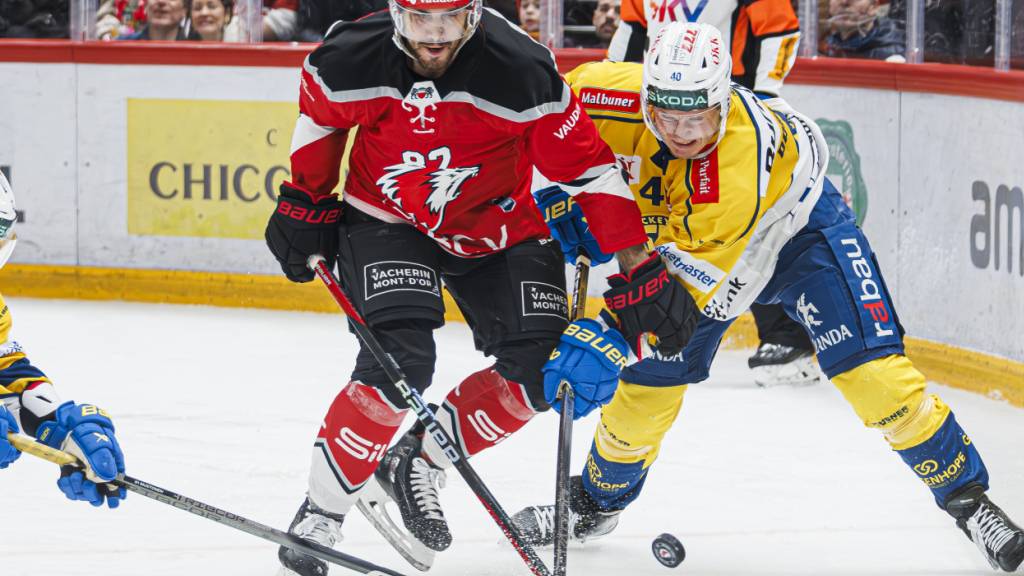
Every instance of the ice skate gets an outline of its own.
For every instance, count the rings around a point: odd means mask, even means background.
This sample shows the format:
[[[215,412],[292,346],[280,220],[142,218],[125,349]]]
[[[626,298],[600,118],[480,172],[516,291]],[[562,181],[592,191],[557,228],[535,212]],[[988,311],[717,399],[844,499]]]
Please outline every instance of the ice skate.
[[[374,475],[361,492],[357,507],[398,552],[417,569],[425,571],[432,566],[435,551],[445,550],[451,544],[451,536],[438,499],[438,489],[444,485],[445,475],[443,471],[432,466],[419,455],[421,443],[420,438],[413,433],[407,433],[387,452]],[[401,524],[395,521],[386,506],[389,502],[398,507],[402,520]]]
[[[769,387],[783,385],[799,386],[812,384],[818,381],[821,375],[820,370],[811,352],[803,349],[771,343],[761,343],[754,355],[748,359],[748,365],[753,373],[755,383],[761,387]]]
[[[946,509],[956,520],[957,525],[979,549],[994,569],[1013,573],[1019,568],[1024,560],[1024,531],[1014,524],[1003,511],[989,500],[981,486],[972,484],[947,500]]]
[[[602,511],[582,487],[582,477],[575,476],[570,479],[569,520],[570,541],[581,542],[600,537],[612,532],[617,525],[620,511]],[[513,516],[513,520],[525,540],[533,546],[544,547],[553,545],[555,536],[555,505],[550,505],[525,507]]]
[[[374,475],[386,493],[398,506],[407,529],[426,546],[436,551],[444,551],[451,543],[451,535],[439,502],[438,490],[445,484],[445,474],[441,469],[433,467],[420,455],[421,441],[418,436],[410,433],[403,436],[399,442],[388,451]]]
[[[343,538],[341,531],[344,515],[334,515],[315,507],[308,498],[303,502],[289,528],[289,533],[311,542],[330,548]],[[328,566],[324,561],[281,545],[278,555],[283,569],[279,572],[283,576],[328,576]]]

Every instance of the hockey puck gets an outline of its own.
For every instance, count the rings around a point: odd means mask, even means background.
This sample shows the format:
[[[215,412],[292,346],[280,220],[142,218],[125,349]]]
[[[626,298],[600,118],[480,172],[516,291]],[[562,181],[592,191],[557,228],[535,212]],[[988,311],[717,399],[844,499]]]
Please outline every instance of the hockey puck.
[[[652,551],[656,559],[665,566],[671,568],[677,567],[685,559],[685,550],[681,542],[671,534],[664,533],[656,537],[652,542]]]

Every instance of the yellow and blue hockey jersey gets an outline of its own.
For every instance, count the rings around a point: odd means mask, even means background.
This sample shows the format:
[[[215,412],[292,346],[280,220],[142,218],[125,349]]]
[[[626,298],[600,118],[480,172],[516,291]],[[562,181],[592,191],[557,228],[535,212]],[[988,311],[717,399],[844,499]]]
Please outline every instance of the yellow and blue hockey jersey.
[[[29,386],[38,382],[50,383],[43,372],[31,364],[20,346],[17,342],[10,339],[12,324],[11,314],[8,306],[0,294],[0,401],[6,401],[10,404],[10,399],[15,399]]]
[[[816,125],[777,99],[769,106],[749,91],[733,83],[725,134],[714,151],[703,159],[675,159],[643,124],[641,94],[642,64],[605,61],[583,64],[565,77],[627,173],[647,230],[672,273],[683,282],[707,317],[722,320],[733,318],[746,310],[771,278],[781,246],[806,225],[811,211],[821,193],[828,156],[827,147]]]

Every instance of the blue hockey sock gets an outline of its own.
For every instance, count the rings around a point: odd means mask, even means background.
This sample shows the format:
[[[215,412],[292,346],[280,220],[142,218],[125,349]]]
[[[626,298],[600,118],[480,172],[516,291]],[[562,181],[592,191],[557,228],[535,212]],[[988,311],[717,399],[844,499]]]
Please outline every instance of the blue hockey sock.
[[[643,462],[627,463],[614,462],[601,457],[596,446],[592,446],[582,477],[584,489],[599,506],[603,510],[607,511],[622,510],[638,497],[646,478],[648,469],[643,467]]]
[[[923,443],[907,449],[897,451],[902,458],[932,491],[938,506],[945,509],[945,504],[949,496],[969,483],[977,483],[988,489],[988,472],[973,443],[956,421],[955,417],[951,412],[943,424],[934,435]]]

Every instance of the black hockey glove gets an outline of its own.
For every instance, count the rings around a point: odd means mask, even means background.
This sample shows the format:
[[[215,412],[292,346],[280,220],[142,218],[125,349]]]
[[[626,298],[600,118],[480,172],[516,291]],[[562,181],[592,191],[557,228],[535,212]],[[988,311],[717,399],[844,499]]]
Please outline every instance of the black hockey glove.
[[[649,258],[626,274],[615,274],[608,278],[609,289],[604,292],[606,306],[616,316],[620,329],[635,352],[639,355],[639,342],[646,332],[654,334],[659,339],[655,349],[663,355],[670,356],[679,353],[689,341],[695,329],[699,315],[695,301],[685,288],[669,274],[659,255],[654,252]]]
[[[326,259],[328,267],[333,268],[337,256],[339,227],[342,205],[333,195],[314,204],[307,194],[286,185],[281,185],[277,208],[269,219],[265,233],[265,239],[270,250],[280,264],[285,275],[293,282],[310,282],[315,275],[307,266],[308,258],[314,254],[320,254]]]

